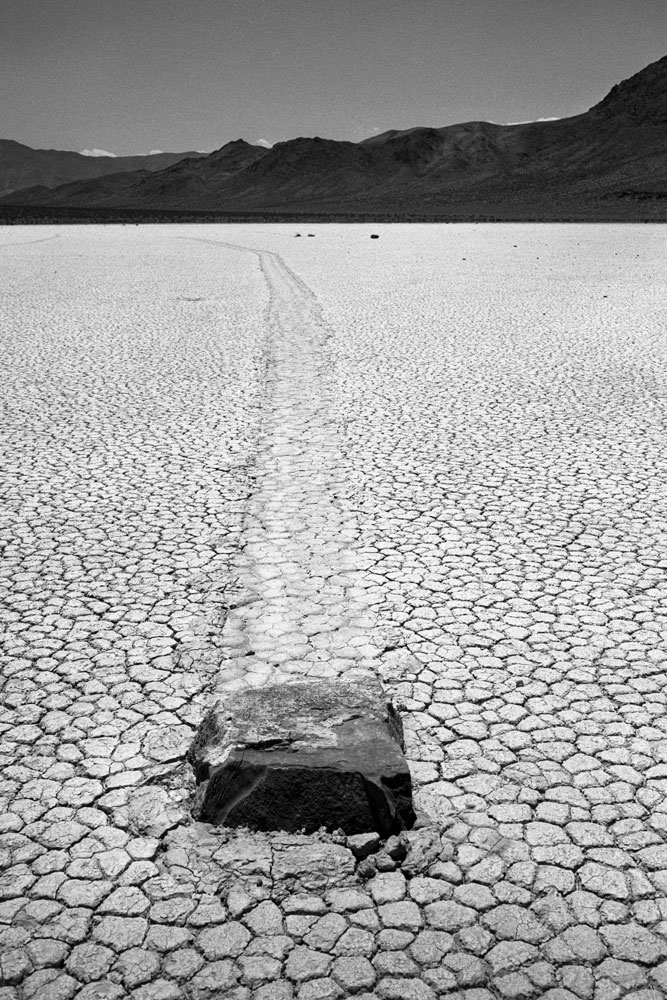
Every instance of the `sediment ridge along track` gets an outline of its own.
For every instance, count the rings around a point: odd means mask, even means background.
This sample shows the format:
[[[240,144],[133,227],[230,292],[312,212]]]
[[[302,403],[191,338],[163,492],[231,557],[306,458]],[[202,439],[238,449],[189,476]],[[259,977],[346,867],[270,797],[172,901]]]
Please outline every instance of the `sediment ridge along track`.
[[[277,253],[216,241],[200,241],[256,256],[269,292],[265,316],[267,335],[267,391],[253,476],[253,491],[248,505],[235,572],[238,591],[230,606],[222,638],[229,657],[222,663],[217,687],[221,692],[242,684],[258,685],[294,676],[354,678],[356,671],[376,671],[383,644],[372,606],[376,598],[365,572],[373,563],[363,554],[357,525],[347,500],[353,488],[344,461],[334,413],[335,406],[328,380],[326,349],[330,331],[316,296]]]

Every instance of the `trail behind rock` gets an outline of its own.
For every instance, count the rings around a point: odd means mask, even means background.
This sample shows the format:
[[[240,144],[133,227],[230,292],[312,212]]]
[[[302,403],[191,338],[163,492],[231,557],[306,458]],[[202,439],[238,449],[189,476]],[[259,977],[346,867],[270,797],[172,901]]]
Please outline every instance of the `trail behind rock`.
[[[221,692],[245,684],[258,685],[294,676],[354,678],[356,671],[374,671],[382,646],[372,605],[372,584],[366,573],[372,562],[360,552],[359,530],[347,500],[353,488],[346,470],[334,414],[335,406],[328,380],[326,347],[330,332],[315,295],[275,252],[215,243],[257,256],[269,293],[265,316],[267,332],[267,390],[259,446],[252,475],[253,491],[246,514],[240,552],[233,573],[236,578],[236,602],[232,601],[222,636],[229,657],[223,662],[217,687]]]

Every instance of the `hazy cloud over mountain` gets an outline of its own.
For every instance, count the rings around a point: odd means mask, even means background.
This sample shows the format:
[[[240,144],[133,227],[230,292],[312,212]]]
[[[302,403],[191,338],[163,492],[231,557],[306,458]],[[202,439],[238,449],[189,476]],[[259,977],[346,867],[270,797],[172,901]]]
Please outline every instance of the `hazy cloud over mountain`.
[[[116,158],[117,154],[102,149],[94,148],[92,149],[87,149],[81,150],[81,155],[93,157],[109,157]],[[159,150],[154,152],[160,152]]]
[[[509,125],[530,124],[534,122],[544,122],[555,121],[560,120],[560,116],[548,116],[544,117],[540,117],[533,119],[503,123]]]

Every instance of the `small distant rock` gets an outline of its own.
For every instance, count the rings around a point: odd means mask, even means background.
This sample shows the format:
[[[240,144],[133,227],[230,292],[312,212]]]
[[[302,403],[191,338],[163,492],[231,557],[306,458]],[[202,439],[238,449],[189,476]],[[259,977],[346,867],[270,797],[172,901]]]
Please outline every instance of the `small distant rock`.
[[[297,233],[296,232],[295,237],[301,237],[302,234],[301,233]]]
[[[379,239],[379,234],[371,234],[370,238],[373,239]]]
[[[311,233],[310,233],[309,232],[308,237],[313,237],[316,235]]]

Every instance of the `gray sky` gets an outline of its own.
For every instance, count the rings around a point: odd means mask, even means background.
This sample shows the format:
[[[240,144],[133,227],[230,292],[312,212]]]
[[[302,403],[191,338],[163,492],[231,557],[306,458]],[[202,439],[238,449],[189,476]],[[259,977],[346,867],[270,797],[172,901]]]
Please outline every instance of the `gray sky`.
[[[603,97],[611,86],[667,53],[667,3],[663,0],[2,0],[0,7],[0,135],[37,147],[104,149],[124,155],[153,150],[215,149],[234,138],[278,140],[304,135],[356,140],[386,129],[426,125],[438,126],[476,119],[507,122],[580,113]]]

